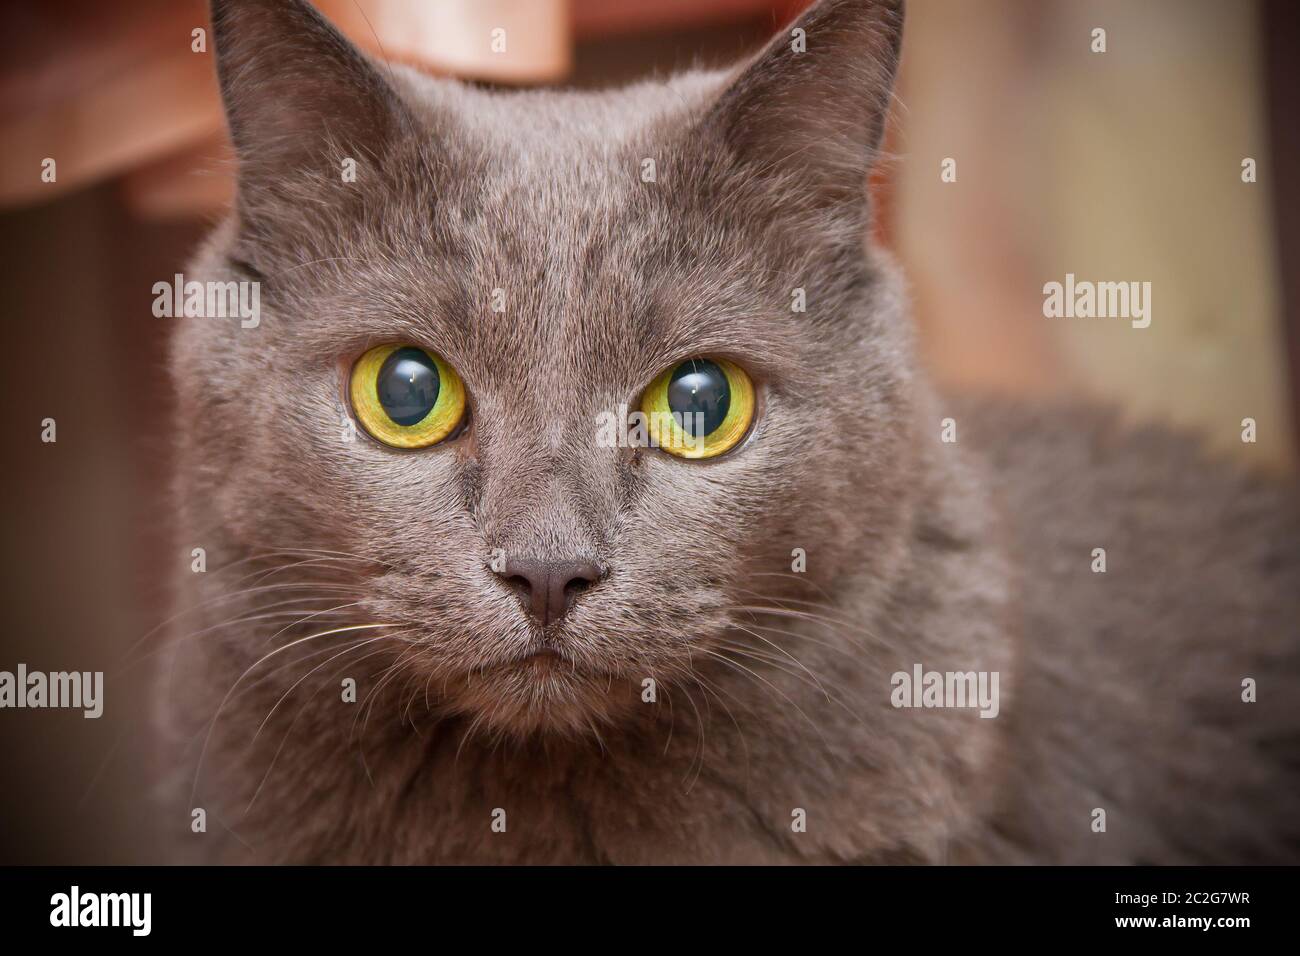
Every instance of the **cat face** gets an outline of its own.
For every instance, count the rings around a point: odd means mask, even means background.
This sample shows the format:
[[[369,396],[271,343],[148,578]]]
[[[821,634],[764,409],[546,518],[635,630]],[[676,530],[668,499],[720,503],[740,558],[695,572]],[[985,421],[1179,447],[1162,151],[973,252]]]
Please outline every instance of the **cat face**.
[[[710,645],[747,620],[744,607],[853,580],[864,595],[892,576],[908,499],[909,351],[892,266],[863,246],[869,215],[864,182],[882,131],[901,27],[894,3],[824,2],[800,22],[807,50],[795,51],[785,33],[743,71],[690,75],[607,94],[491,93],[369,64],[305,5],[247,1],[215,4],[222,85],[241,168],[237,219],[220,232],[200,265],[216,278],[260,281],[263,317],[255,330],[205,322],[184,326],[174,355],[183,419],[202,431],[193,487],[238,551],[295,545],[364,557],[357,620],[390,623],[411,642],[402,665],[443,710],[467,713],[501,730],[582,733],[642,708],[647,679],[667,688],[708,665]],[[705,459],[637,445],[626,422],[654,385],[690,359],[675,398],[732,422],[734,445]],[[446,427],[428,427],[436,405]]]

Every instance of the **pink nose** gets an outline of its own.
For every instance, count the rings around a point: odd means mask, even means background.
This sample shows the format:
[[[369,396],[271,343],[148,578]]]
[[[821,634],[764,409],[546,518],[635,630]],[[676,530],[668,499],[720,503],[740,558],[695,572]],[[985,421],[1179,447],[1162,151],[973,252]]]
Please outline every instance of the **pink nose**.
[[[526,558],[508,558],[502,576],[506,583],[517,590],[524,605],[541,626],[549,627],[564,616],[579,593],[586,590],[601,577],[601,569],[593,562],[584,560],[549,562]]]

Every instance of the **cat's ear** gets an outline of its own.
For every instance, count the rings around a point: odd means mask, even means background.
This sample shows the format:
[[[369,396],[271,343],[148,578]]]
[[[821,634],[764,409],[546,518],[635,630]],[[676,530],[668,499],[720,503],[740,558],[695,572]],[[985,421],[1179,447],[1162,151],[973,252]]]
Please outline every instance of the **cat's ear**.
[[[904,0],[821,0],[776,38],[737,76],[712,107],[704,122],[707,130],[727,145],[736,162],[763,180],[792,186],[818,205],[865,202],[867,175],[876,157],[885,130],[901,46]]]
[[[241,208],[252,195],[302,173],[341,179],[346,160],[378,155],[409,120],[405,109],[380,71],[305,0],[211,0],[219,84],[238,161]]]

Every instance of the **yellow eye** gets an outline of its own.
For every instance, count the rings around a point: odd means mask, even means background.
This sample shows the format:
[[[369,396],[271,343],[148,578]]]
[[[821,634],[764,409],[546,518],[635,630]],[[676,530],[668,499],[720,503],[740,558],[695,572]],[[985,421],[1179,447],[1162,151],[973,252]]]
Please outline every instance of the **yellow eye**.
[[[691,358],[667,369],[648,387],[642,399],[641,410],[647,418],[647,428],[652,444],[678,457],[700,459],[715,457],[733,448],[745,437],[753,420],[755,408],[755,391],[751,379],[738,365],[722,359]]]
[[[370,349],[357,362],[351,374],[350,395],[355,413],[369,434],[383,443],[400,448],[424,448],[441,441],[454,432],[464,416],[466,402],[463,383],[452,367],[435,354],[414,346],[393,344]]]

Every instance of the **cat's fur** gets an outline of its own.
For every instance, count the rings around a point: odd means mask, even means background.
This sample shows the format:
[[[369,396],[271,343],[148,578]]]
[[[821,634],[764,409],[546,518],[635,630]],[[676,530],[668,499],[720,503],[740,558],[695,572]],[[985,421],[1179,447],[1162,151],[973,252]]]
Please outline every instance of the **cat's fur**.
[[[900,2],[825,0],[803,18],[808,52],[794,53],[785,34],[740,71],[689,74],[608,94],[493,93],[366,61],[302,2],[217,0],[213,11],[222,85],[241,166],[238,212],[212,239],[186,278],[262,280],[263,319],[255,330],[227,320],[186,320],[175,344],[180,546],[207,548],[208,572],[181,577],[174,655],[159,688],[175,785],[167,811],[188,847],[203,859],[356,862],[906,862],[1290,860],[1296,851],[1295,627],[1300,613],[1295,497],[1198,457],[1192,444],[1159,431],[1128,433],[1095,412],[949,404],[917,370],[897,267],[865,242],[871,212],[864,187],[885,123],[901,36]],[[599,413],[630,403],[662,368],[691,355],[724,355],[749,369],[761,391],[758,425],[742,449],[707,463],[597,444]],[[342,438],[346,370],[370,344],[414,341],[440,352],[465,378],[472,422],[463,437],[414,453]],[[552,635],[567,663],[519,662],[540,641],[517,597],[489,567],[493,550],[547,560],[592,559],[608,570]],[[932,671],[998,671],[1001,711],[894,709],[890,676],[919,664]],[[207,833],[189,833],[190,805],[208,811]],[[400,637],[377,630],[319,632],[371,623],[399,624]],[[1259,703],[1240,701],[1242,678],[1259,680]],[[1107,548],[1108,573],[1091,573],[1094,547]],[[945,416],[957,419],[958,442],[939,441]],[[341,701],[342,678],[357,680],[358,703]],[[807,290],[807,313],[790,311],[794,288]],[[355,184],[339,175],[345,157],[358,160]],[[643,678],[657,680],[657,703],[643,701]],[[793,550],[806,550],[807,572],[791,572]],[[1093,808],[1106,809],[1106,832],[1093,832]]]

